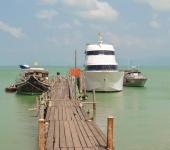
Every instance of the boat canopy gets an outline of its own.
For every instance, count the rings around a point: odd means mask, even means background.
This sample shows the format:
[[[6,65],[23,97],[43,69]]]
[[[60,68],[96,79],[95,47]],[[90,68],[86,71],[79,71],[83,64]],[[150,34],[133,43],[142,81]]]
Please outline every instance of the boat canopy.
[[[48,75],[49,71],[47,70],[42,70],[28,69],[21,69],[22,72],[27,73],[32,73],[36,72],[41,73],[47,73]]]

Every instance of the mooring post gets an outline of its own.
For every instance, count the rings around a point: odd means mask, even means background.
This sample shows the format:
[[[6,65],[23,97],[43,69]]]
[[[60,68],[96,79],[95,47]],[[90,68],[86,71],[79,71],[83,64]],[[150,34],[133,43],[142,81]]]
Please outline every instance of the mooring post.
[[[86,88],[85,81],[83,85],[84,92],[84,96],[86,96]]]
[[[113,130],[114,118],[111,116],[109,116],[108,119],[107,132],[107,149],[112,150],[110,149],[114,149],[113,144]]]
[[[93,109],[96,109],[96,98],[95,93],[95,89],[92,89],[93,95],[93,103],[94,101],[93,105]]]
[[[77,88],[77,77],[75,75],[75,88],[74,86],[75,90],[74,88],[75,94],[75,100],[77,100],[77,93],[76,88],[77,90],[76,86]]]
[[[40,117],[40,119],[44,119],[44,105],[41,105],[40,108],[40,113],[39,111]]]
[[[45,145],[44,147],[45,142],[44,137],[44,119],[39,119],[38,125],[39,139],[39,150],[44,150],[44,149]]]
[[[90,119],[93,119],[93,111],[94,110],[90,109],[89,116]]]
[[[80,93],[82,93],[82,75],[80,73],[79,80],[79,85]]]
[[[39,108],[39,101],[37,96],[36,99],[36,108],[38,114]]]

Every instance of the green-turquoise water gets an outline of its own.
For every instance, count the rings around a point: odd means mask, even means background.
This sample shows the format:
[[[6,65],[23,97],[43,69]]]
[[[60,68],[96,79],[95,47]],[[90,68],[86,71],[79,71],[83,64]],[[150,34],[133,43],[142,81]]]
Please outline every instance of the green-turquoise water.
[[[96,100],[102,104],[98,104],[94,114],[94,121],[105,134],[107,134],[107,116],[114,116],[114,145],[116,150],[170,150],[170,129],[169,131],[170,123],[170,93],[169,89],[170,83],[169,76],[170,78],[170,67],[140,67],[140,71],[146,75],[147,75],[148,79],[144,87],[124,87],[122,92],[106,93],[96,93]],[[14,93],[6,93],[4,88],[14,83],[15,78],[19,73],[19,67],[0,67],[0,138],[0,150],[38,150],[38,137],[36,111],[31,111],[27,110],[36,106],[35,98],[37,96],[22,95]],[[45,68],[49,70],[51,76],[59,71],[64,77],[69,67],[54,67],[50,66]],[[92,101],[92,93],[88,92],[88,101]],[[85,108],[92,107],[92,105],[86,105]],[[121,67],[118,69],[126,69],[125,67]]]

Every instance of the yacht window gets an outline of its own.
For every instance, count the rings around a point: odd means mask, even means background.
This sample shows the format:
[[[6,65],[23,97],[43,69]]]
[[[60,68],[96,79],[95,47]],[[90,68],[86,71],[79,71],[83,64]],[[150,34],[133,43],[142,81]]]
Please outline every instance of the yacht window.
[[[97,50],[95,51],[86,51],[86,55],[114,55],[115,54],[114,51],[104,50],[99,50],[101,51]]]
[[[90,65],[85,67],[87,68],[84,70],[117,70],[117,65]]]

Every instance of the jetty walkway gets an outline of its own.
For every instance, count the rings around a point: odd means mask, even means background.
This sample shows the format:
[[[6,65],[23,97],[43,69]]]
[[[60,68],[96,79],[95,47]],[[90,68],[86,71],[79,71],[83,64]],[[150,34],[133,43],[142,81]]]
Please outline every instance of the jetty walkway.
[[[51,88],[48,92],[44,93],[40,99],[39,112],[39,150],[91,150],[89,149],[96,150],[102,150],[107,149],[107,139],[105,135],[101,131],[95,123],[90,119],[88,115],[80,104],[80,101],[75,98],[72,93],[72,87],[69,79],[65,78],[61,78],[56,80],[54,76],[55,83],[54,81]]]

